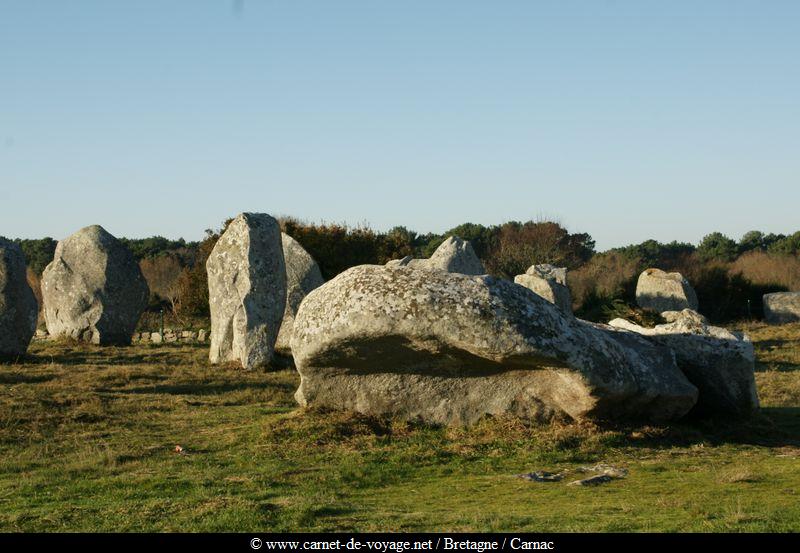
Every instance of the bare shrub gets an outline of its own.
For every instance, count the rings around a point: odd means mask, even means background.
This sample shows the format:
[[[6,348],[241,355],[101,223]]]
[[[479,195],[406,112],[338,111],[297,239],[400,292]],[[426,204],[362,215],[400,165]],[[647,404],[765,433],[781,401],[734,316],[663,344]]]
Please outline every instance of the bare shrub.
[[[179,288],[178,284],[180,275],[183,269],[181,262],[176,256],[170,255],[161,255],[161,256],[145,258],[140,261],[140,267],[144,277],[146,280],[151,292],[161,299],[169,302],[174,310],[179,296]]]
[[[774,285],[784,287],[789,290],[800,291],[800,258],[792,255],[783,255],[758,251],[752,251],[744,254],[731,264],[729,271],[733,273],[739,273],[754,284],[763,285]]]
[[[568,283],[575,308],[581,307],[590,297],[595,297],[612,299],[624,297],[632,282],[634,282],[640,271],[640,260],[617,252],[608,252],[595,255],[584,265],[568,273]]]

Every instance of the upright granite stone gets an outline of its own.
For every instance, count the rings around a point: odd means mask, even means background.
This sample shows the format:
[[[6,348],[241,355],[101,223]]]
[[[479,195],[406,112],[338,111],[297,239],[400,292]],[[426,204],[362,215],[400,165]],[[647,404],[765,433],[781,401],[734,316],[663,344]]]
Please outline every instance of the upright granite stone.
[[[26,272],[26,262],[20,245],[0,237],[0,358],[23,355],[27,350],[29,344],[35,332],[38,314],[38,305],[34,294],[27,281]]]
[[[703,315],[687,309],[680,312],[665,312],[665,318],[671,322],[651,328],[644,328],[623,319],[614,319],[609,325],[645,336],[654,343],[667,347],[674,353],[678,366],[692,383],[699,389],[700,395],[693,413],[699,416],[734,418],[747,417],[759,408],[754,373],[755,356],[752,343],[745,334],[709,325]]]
[[[684,309],[697,310],[698,306],[697,296],[688,281],[679,272],[667,273],[659,269],[651,268],[641,273],[638,279],[636,290],[636,302],[642,308],[659,312],[668,311],[680,311]]]
[[[286,304],[286,271],[280,229],[277,221],[267,214],[253,213],[242,213],[231,222],[214,247],[206,263],[209,291],[209,304],[211,316],[211,341],[209,357],[211,363],[239,362],[244,369],[251,369],[269,366]]]
[[[532,265],[523,275],[518,275],[514,278],[514,282],[531,290],[538,295],[557,306],[565,313],[572,314],[572,303],[570,291],[566,284],[567,268],[558,268],[549,264]]]
[[[766,321],[771,324],[781,324],[800,321],[800,292],[777,292],[763,295],[763,305],[764,317]]]
[[[100,226],[94,225],[82,229],[57,244],[53,260],[44,270],[41,283],[46,325],[51,336],[65,336],[102,345],[128,345],[141,315],[148,303],[149,291],[147,284],[133,255],[122,243]]]
[[[302,303],[295,319],[292,352],[302,381],[295,397],[302,406],[318,406],[446,424],[471,424],[483,416],[508,413],[530,419],[546,419],[559,415],[580,419],[638,419],[665,421],[680,418],[693,407],[698,393],[675,365],[673,356],[637,337],[627,337],[613,329],[594,326],[571,317],[529,290],[502,279],[409,268],[365,265],[351,268],[309,294]]]
[[[309,292],[323,284],[324,280],[317,264],[311,256],[297,241],[287,234],[281,233],[282,246],[286,269],[286,304],[280,329],[276,342],[275,351],[279,354],[286,356],[291,355],[291,340],[295,315],[302,301]]]
[[[470,243],[458,237],[451,236],[446,239],[435,251],[429,259],[414,259],[410,255],[398,260],[392,260],[387,263],[387,267],[407,266],[419,269],[433,270],[470,275],[478,275],[487,274],[480,260],[475,253]]]

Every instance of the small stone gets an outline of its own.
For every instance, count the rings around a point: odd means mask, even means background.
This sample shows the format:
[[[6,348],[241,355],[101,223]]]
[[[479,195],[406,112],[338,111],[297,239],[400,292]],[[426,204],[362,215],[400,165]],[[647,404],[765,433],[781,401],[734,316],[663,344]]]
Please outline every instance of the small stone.
[[[564,476],[560,473],[552,473],[545,471],[537,471],[523,474],[519,474],[518,477],[526,480],[538,482],[554,482],[561,481]]]
[[[641,308],[655,311],[660,313],[666,311],[680,311],[688,308],[696,311],[698,307],[698,300],[695,292],[687,280],[678,272],[668,273],[656,268],[649,268],[642,272],[638,278],[636,290],[636,302]]]
[[[159,344],[162,343],[163,339],[162,335],[158,332],[154,332],[152,333],[151,334],[151,342],[155,344]]]
[[[614,479],[610,476],[606,474],[600,474],[602,475],[597,475],[583,479],[574,481],[569,483],[568,485],[573,486],[592,486],[610,482]]]

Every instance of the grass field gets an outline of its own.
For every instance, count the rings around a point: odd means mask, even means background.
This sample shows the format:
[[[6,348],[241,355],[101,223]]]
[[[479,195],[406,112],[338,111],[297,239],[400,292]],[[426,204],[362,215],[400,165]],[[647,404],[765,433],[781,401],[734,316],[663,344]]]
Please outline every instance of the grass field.
[[[746,325],[758,349],[757,379],[764,412],[750,423],[601,428],[586,424],[527,425],[515,419],[490,419],[470,429],[431,428],[346,414],[300,411],[292,398],[299,379],[294,371],[255,373],[209,366],[202,345],[147,345],[116,349],[64,343],[34,342],[26,359],[0,366],[0,531],[211,531],[368,530],[691,531],[800,531],[800,325],[771,326]],[[595,487],[568,486],[567,482],[582,477],[579,467],[601,462],[628,469],[628,477]],[[569,471],[563,482],[533,483],[514,476],[532,470]]]

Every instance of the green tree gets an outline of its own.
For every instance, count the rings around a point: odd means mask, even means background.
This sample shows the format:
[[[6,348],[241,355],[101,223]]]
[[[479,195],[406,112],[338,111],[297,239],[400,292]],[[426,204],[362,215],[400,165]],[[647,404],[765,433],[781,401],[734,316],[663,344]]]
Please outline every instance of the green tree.
[[[16,239],[14,240],[21,248],[26,259],[28,267],[37,275],[41,275],[44,269],[53,259],[57,243],[54,239],[48,237],[41,239]]]
[[[732,261],[737,257],[738,251],[738,246],[736,242],[728,237],[719,232],[713,232],[703,238],[697,249],[697,252],[700,258],[705,261],[715,260],[720,261]]]
[[[775,241],[769,246],[768,250],[772,253],[787,255],[797,255],[800,251],[800,230],[791,235],[782,238]]]

